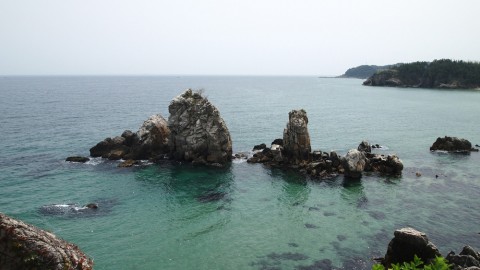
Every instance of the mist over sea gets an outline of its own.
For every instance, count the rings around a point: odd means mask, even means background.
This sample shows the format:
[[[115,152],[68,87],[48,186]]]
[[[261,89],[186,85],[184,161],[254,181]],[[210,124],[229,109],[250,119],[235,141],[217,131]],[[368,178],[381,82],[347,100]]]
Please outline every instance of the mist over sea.
[[[458,252],[466,244],[480,249],[480,199],[480,152],[463,155],[430,152],[429,148],[437,137],[456,136],[480,145],[480,92],[473,90],[447,90],[370,87],[361,86],[362,80],[307,77],[175,76],[115,77],[91,76],[33,77],[0,77],[0,123],[2,134],[0,141],[0,211],[49,231],[77,245],[95,261],[95,269],[292,269],[331,261],[332,266],[345,269],[370,269],[372,257],[383,256],[395,229],[410,226],[426,233],[444,255],[451,250]],[[402,159],[405,168],[400,178],[367,173],[360,181],[345,180],[342,176],[325,181],[307,179],[297,173],[236,161],[224,168],[213,168],[168,162],[127,168],[117,168],[119,161],[107,161],[97,158],[83,164],[64,162],[66,157],[76,155],[88,156],[90,147],[107,137],[119,136],[126,129],[136,131],[149,116],[159,113],[168,119],[168,104],[187,88],[204,89],[204,94],[218,108],[232,135],[234,152],[249,152],[255,144],[269,143],[282,136],[291,109],[305,109],[308,116],[312,148],[344,154],[363,140],[384,146],[377,153],[395,153]],[[45,205],[72,203],[82,205],[97,201],[100,211],[94,215],[47,215],[39,210]],[[220,200],[206,202],[198,198],[215,192],[224,194]]]

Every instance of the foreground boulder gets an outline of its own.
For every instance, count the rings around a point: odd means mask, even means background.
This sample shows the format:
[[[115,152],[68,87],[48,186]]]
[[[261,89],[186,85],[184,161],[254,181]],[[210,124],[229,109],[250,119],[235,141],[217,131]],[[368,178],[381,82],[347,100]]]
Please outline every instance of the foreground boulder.
[[[310,154],[311,150],[310,139],[308,129],[308,118],[304,109],[301,110],[292,110],[289,114],[289,120],[283,134],[283,148],[284,156],[292,163],[299,163],[310,159]]]
[[[135,133],[129,130],[125,130],[122,134],[123,135],[112,138],[107,138],[90,149],[90,155],[93,157],[100,157],[107,158],[111,160],[128,159],[136,160],[147,159],[154,159],[161,155],[168,153],[168,139],[170,132],[166,120],[159,114],[150,117],[143,123],[139,130]]]
[[[478,151],[478,149],[476,149],[472,148],[472,146],[471,142],[465,139],[454,137],[445,136],[444,138],[438,137],[437,139],[430,148],[430,151],[434,151],[439,150],[451,152],[462,152],[467,153],[471,151]]]
[[[412,228],[403,228],[395,231],[394,234],[394,238],[390,242],[383,262],[384,266],[388,267],[392,264],[407,262],[413,261],[415,255],[419,257],[424,263],[429,264],[436,257],[441,255],[437,247],[429,241],[425,233],[416,230]]]
[[[387,251],[384,258],[374,259],[379,261],[389,270],[392,264],[398,264],[402,265],[405,262],[409,263],[413,261],[415,255],[421,259],[425,265],[431,264],[436,257],[440,257],[441,255],[437,247],[429,241],[425,233],[416,230],[412,228],[404,228],[394,231],[394,237],[388,245]],[[452,270],[480,270],[480,253],[469,246],[465,246],[458,256],[452,251],[445,257]]]
[[[0,213],[0,269],[5,270],[25,269],[54,270],[74,269],[79,270],[93,269],[93,261],[84,254],[78,247],[63,240],[50,233]]]
[[[168,108],[170,115],[168,119],[168,125],[170,132],[169,141],[168,141],[171,157],[176,160],[182,161],[188,161],[201,164],[224,164],[232,160],[232,143],[229,131],[217,108],[198,92],[193,92],[190,88],[182,94],[173,99]]]

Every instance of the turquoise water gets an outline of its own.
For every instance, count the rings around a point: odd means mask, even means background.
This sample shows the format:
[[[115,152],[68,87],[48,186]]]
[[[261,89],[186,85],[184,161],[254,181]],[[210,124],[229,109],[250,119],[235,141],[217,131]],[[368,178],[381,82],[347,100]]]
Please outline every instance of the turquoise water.
[[[361,80],[306,77],[0,77],[0,123],[2,131],[0,163],[0,211],[50,231],[77,245],[94,259],[96,269],[308,269],[330,269],[317,261],[328,259],[333,267],[345,269],[369,269],[372,258],[383,255],[395,229],[406,226],[412,226],[426,233],[444,254],[468,244],[480,249],[480,199],[480,154],[456,155],[429,152],[429,148],[438,136],[450,135],[469,139],[474,144],[480,144],[480,92],[362,87]],[[88,149],[106,137],[119,135],[125,129],[136,130],[152,114],[160,113],[167,117],[169,101],[188,87],[205,89],[205,94],[219,109],[231,132],[235,152],[250,150],[254,145],[281,137],[291,109],[304,108],[308,114],[312,148],[344,154],[365,139],[386,146],[380,153],[397,153],[406,167],[401,177],[366,175],[359,181],[347,181],[340,177],[327,181],[311,181],[295,173],[236,161],[226,168],[209,168],[169,163],[117,169],[118,162],[95,159],[85,164],[65,163],[65,157],[75,155],[88,155]],[[66,203],[84,204],[97,201],[101,205],[97,215],[44,215],[38,211],[42,205]],[[221,200],[201,203],[200,197],[212,193],[226,194]]]

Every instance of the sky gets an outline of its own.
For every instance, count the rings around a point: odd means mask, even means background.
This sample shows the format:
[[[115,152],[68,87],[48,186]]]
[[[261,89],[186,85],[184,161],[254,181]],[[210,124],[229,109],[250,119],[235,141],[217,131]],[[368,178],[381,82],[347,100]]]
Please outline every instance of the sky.
[[[34,0],[0,0],[0,75],[305,75],[326,76],[343,74],[348,68],[366,64],[384,65],[403,62],[428,61],[445,58],[480,62],[480,1],[476,0],[267,0]]]

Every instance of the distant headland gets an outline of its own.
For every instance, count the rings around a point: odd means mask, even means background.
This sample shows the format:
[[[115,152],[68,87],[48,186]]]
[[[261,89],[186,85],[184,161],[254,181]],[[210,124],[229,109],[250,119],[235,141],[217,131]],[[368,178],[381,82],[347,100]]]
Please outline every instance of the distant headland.
[[[351,68],[350,68],[342,75],[336,77],[339,78],[349,78],[366,79],[370,77],[376,73],[381,71],[390,69],[393,65],[386,65],[382,66],[372,65],[363,65]]]
[[[421,88],[465,89],[473,89],[480,88],[480,63],[476,62],[456,61],[448,59],[443,59],[430,62],[416,62],[405,64],[392,65],[389,69],[378,71],[367,79],[362,85],[370,86],[414,87]]]
[[[351,78],[366,79],[362,85],[371,86],[408,87],[421,88],[465,89],[476,89],[480,88],[480,62],[472,62],[459,60],[441,59],[430,62],[423,62],[401,63],[381,66],[371,65],[363,65],[348,69],[345,73],[337,78]]]

